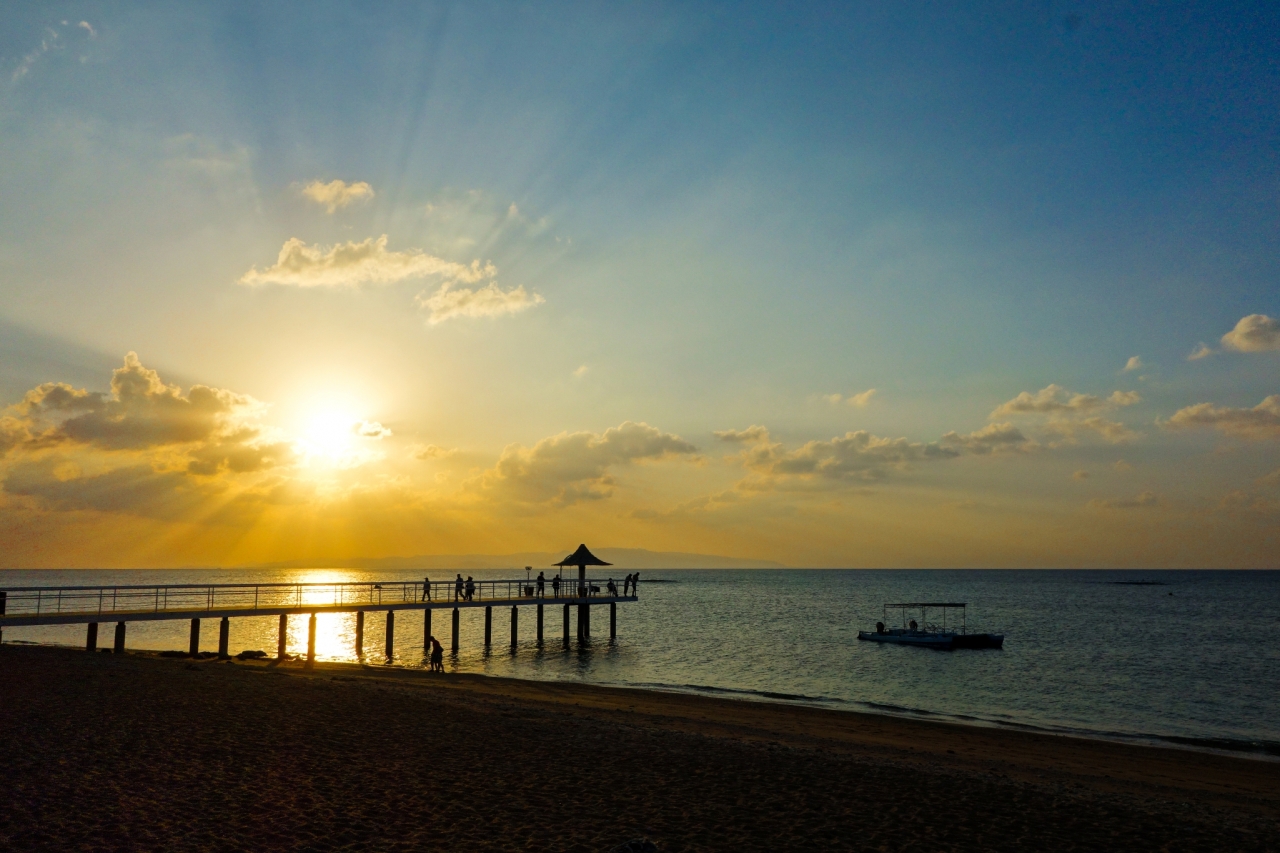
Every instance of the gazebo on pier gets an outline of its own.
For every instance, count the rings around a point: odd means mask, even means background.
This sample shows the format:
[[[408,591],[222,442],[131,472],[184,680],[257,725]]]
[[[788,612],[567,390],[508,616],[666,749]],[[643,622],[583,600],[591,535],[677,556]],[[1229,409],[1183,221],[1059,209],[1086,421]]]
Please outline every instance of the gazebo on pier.
[[[575,566],[579,567],[579,573],[577,593],[582,602],[578,605],[579,615],[577,626],[578,640],[590,639],[590,607],[587,601],[590,591],[587,585],[586,566],[609,566],[613,564],[601,560],[591,553],[585,544],[580,544],[572,554],[555,564],[557,567]]]

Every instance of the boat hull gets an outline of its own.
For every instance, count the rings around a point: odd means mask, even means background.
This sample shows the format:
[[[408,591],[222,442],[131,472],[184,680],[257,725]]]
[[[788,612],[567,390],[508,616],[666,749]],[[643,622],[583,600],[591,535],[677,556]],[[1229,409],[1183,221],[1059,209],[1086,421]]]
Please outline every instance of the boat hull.
[[[999,634],[958,634],[895,630],[882,633],[871,631],[858,631],[858,640],[924,647],[942,650],[963,649],[1002,648],[1004,636]]]

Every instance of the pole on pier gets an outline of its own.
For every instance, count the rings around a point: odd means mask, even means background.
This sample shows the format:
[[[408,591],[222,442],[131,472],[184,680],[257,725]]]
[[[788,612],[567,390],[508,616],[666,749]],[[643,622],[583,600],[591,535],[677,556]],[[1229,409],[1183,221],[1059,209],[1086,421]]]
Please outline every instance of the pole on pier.
[[[6,611],[7,599],[7,592],[0,589],[0,616],[4,615]],[[3,634],[3,628],[0,628],[0,642],[2,642]]]
[[[563,607],[563,643],[565,648],[568,648],[570,643],[570,605],[566,603]]]
[[[86,647],[86,651],[91,652],[96,651],[97,645],[98,623],[89,623],[87,627]]]
[[[385,650],[387,659],[390,660],[394,658],[394,619],[395,615],[394,611],[388,611],[387,613]]]
[[[355,652],[358,659],[362,659],[364,655],[363,649],[364,637],[365,611],[356,611],[355,642]]]
[[[460,615],[459,608],[455,607],[452,611],[452,639],[451,652],[456,655],[459,650],[459,637]]]
[[[287,649],[287,639],[288,617],[286,614],[281,614],[279,618],[278,645],[277,661],[283,661],[286,655]]]
[[[218,656],[221,660],[229,658],[229,617],[224,616],[221,620],[219,630],[219,639]]]
[[[125,650],[125,645],[126,623],[122,622],[116,622],[113,651],[117,654],[122,654]]]
[[[189,656],[194,657],[199,654],[200,636],[201,627],[199,618],[193,618],[191,621],[189,643]]]
[[[431,650],[431,644],[430,640],[432,635],[432,609],[424,609],[424,654],[429,654]]]
[[[492,606],[486,606],[484,616],[484,646],[487,650],[491,645],[492,621]]]
[[[511,612],[511,646],[513,650],[517,647],[518,639],[518,607],[513,605]]]
[[[542,646],[543,642],[544,612],[544,607],[541,603],[537,605],[536,625],[537,641],[538,646]]]
[[[308,635],[307,664],[308,668],[314,664],[316,648],[316,637],[317,615],[311,612],[308,622]]]
[[[610,602],[610,640],[616,640],[616,603]]]

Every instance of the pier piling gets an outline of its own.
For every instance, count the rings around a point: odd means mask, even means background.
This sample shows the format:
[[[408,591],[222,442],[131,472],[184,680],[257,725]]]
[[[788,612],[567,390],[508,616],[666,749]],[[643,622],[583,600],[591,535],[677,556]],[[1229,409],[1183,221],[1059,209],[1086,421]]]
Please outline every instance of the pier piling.
[[[538,604],[536,610],[536,640],[539,647],[543,645],[544,613],[544,605]]]
[[[610,640],[616,640],[616,602],[610,602]]]
[[[385,655],[388,660],[394,659],[394,623],[395,611],[388,611],[387,614],[385,644]]]
[[[429,608],[424,610],[424,630],[423,634],[424,644],[424,654],[429,654],[431,650],[431,644],[430,640],[432,636],[432,609]]]
[[[570,643],[570,605],[566,603],[563,607],[563,643],[565,648],[568,648]]]
[[[356,616],[355,641],[355,653],[358,659],[363,659],[364,654],[363,650],[365,613],[364,611],[357,611]]]
[[[511,612],[511,646],[513,650],[517,647],[518,641],[518,607],[513,606]]]
[[[492,606],[486,606],[484,616],[484,646],[486,650],[490,648],[491,644],[492,622]]]
[[[189,646],[189,656],[194,657],[199,654],[200,638],[200,633],[201,627],[199,618],[193,618],[190,625]]]
[[[316,648],[316,638],[317,616],[315,613],[311,613],[308,622],[308,637],[307,664],[308,668],[314,664]]]
[[[459,650],[459,637],[460,615],[459,608],[455,607],[452,611],[452,636],[451,651],[455,656]]]
[[[282,613],[279,618],[278,639],[278,646],[277,661],[283,661],[287,652],[287,638],[288,616]]]
[[[224,617],[220,620],[218,655],[219,659],[225,659],[229,658],[229,617]]]
[[[126,622],[116,622],[113,650],[115,654],[123,654],[125,650]]]
[[[86,647],[86,651],[91,652],[96,651],[97,643],[98,623],[89,623],[87,627]]]

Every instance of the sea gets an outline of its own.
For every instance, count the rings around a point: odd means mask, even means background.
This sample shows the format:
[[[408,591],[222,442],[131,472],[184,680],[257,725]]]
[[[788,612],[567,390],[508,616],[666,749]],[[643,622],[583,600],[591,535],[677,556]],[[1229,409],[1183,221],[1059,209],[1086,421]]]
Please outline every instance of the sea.
[[[592,642],[563,647],[562,607],[546,608],[544,645],[535,644],[533,610],[521,608],[518,645],[511,648],[508,610],[495,607],[492,648],[483,648],[483,609],[461,610],[461,651],[445,661],[446,671],[663,690],[1166,745],[1280,760],[1280,571],[956,570],[667,570],[642,571],[638,602],[618,605],[617,640],[609,641],[607,607],[593,611]],[[270,570],[0,571],[0,586],[186,583],[271,583],[420,580],[423,573],[324,569]],[[1005,634],[1004,649],[942,651],[858,641],[857,631],[901,622],[901,612],[883,610],[886,602],[966,602],[968,630]],[[383,615],[369,613],[364,634],[366,664],[424,668],[422,614],[415,611],[396,614],[394,656],[386,659]],[[353,614],[321,614],[318,619],[318,657],[355,662]],[[152,650],[187,649],[187,621],[129,623],[128,647]],[[278,617],[250,617],[231,620],[230,651],[276,648]],[[85,627],[4,628],[3,641],[81,646]],[[288,633],[291,652],[305,652],[305,618],[293,617]],[[479,580],[524,578],[525,571],[463,571]],[[433,625],[447,649],[448,610],[437,610]],[[205,620],[202,648],[216,649],[217,622]],[[454,575],[435,570],[433,581]]]

